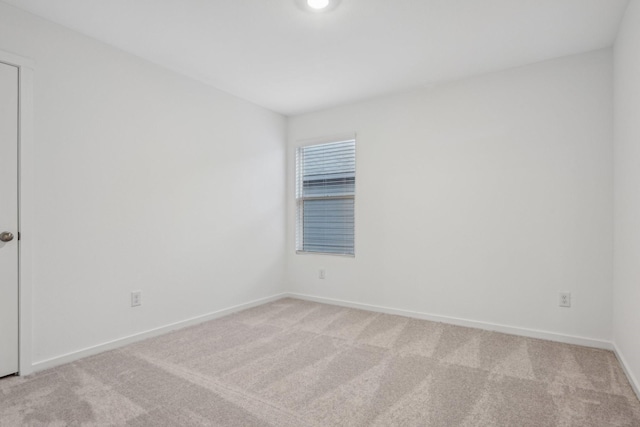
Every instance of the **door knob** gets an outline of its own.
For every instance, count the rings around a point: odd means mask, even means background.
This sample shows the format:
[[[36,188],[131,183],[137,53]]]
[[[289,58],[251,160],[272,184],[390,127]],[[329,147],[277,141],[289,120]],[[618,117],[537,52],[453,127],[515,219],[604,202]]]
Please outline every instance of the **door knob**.
[[[9,242],[13,240],[14,236],[11,232],[4,232],[0,233],[0,241],[5,242]]]

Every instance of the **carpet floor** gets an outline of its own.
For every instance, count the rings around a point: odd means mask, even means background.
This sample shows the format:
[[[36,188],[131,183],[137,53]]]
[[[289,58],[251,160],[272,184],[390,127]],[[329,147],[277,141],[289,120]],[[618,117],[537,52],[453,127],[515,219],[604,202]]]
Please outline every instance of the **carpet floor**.
[[[640,405],[613,352],[425,321],[287,298],[24,377],[10,377],[0,381],[0,426],[59,426],[104,425],[159,426],[407,426],[640,426]]]

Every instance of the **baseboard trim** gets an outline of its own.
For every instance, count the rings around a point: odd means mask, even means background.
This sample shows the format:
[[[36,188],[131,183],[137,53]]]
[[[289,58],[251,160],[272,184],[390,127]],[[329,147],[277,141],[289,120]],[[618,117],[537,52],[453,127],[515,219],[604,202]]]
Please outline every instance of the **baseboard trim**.
[[[314,296],[305,294],[291,293],[287,293],[289,297],[316,302],[366,310],[388,314],[397,315],[467,327],[480,329],[533,338],[543,339],[551,341],[609,350],[614,350],[613,342],[577,336],[560,334],[552,332],[510,326],[466,319],[432,314],[354,302],[350,301]]]
[[[613,350],[625,373],[635,393],[640,401],[640,384],[631,371],[627,362],[616,343],[614,341],[613,345],[614,349]]]
[[[613,342],[538,330],[504,325],[440,315],[361,303],[350,301],[289,292],[285,292],[223,309],[124,337],[33,363],[29,372],[31,373],[47,369],[106,351],[114,349],[136,342],[172,331],[222,317],[232,313],[288,297],[328,304],[420,319],[516,335],[547,340],[564,343],[611,350],[616,354],[635,392],[640,397],[640,390],[639,383],[632,374],[622,354]]]
[[[168,332],[222,317],[232,313],[281,299],[289,295],[285,293],[282,293],[226,308],[203,315],[194,317],[149,330],[124,337],[93,346],[85,348],[62,355],[33,363],[31,367],[30,373],[40,371],[64,364],[72,362],[79,359],[106,351],[114,349],[145,339],[157,336]]]

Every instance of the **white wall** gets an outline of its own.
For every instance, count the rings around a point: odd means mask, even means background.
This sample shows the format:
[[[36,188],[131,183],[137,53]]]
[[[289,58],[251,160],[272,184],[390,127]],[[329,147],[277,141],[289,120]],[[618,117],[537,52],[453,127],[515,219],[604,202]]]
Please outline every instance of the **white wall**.
[[[35,136],[33,162],[33,228],[29,230],[33,244],[33,362],[38,362],[126,336],[281,292],[283,288],[285,215],[284,205],[285,119],[279,115],[166,70],[108,46],[0,3],[0,49],[35,60]],[[131,290],[143,291],[143,306],[130,308]]]
[[[613,337],[619,353],[625,361],[629,375],[635,383],[636,391],[640,394],[640,313],[640,0],[631,0],[615,45],[615,159],[615,233],[614,308]]]
[[[609,342],[611,333],[612,225],[612,53],[610,49],[486,75],[400,95],[291,118],[289,122],[287,264],[289,290],[301,294],[542,331]],[[294,149],[298,140],[357,131],[356,258],[295,254]],[[573,308],[558,308],[558,291],[570,291],[573,295]],[[326,280],[318,280],[318,268],[326,268]]]
[[[38,362],[126,336],[281,292],[285,278],[290,292],[608,341],[611,335],[612,234],[612,53],[606,50],[487,75],[404,94],[292,118],[289,123],[286,211],[288,218],[285,230],[285,118],[0,3],[0,49],[36,59],[35,87],[34,208],[33,241],[33,362]],[[294,254],[293,156],[297,140],[358,131],[357,254],[355,258]],[[634,0],[617,47],[618,108],[628,112],[618,120],[618,208],[618,250],[616,301],[616,341],[636,371],[640,368],[640,350],[632,335],[640,322],[630,300],[638,297],[630,258],[640,246],[635,209],[640,204],[630,185],[636,182],[638,151],[630,142],[639,130],[630,117],[638,105],[629,88],[637,86],[637,39],[638,2]],[[572,291],[573,308],[557,308],[557,292]],[[143,307],[129,308],[129,291],[143,290]],[[317,278],[318,268],[328,269],[325,281]]]

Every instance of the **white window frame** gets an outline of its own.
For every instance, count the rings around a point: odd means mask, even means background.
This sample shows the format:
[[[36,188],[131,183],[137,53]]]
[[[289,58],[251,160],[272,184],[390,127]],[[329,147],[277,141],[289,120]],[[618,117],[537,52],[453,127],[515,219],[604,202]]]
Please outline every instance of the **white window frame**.
[[[331,199],[348,198],[353,199],[354,207],[354,219],[353,232],[354,236],[353,253],[342,253],[326,252],[303,250],[303,228],[304,222],[300,216],[302,211],[301,204],[306,200],[319,199],[317,198],[311,198],[299,197],[299,180],[297,164],[299,150],[306,147],[325,144],[352,141],[356,143],[355,157],[356,167],[356,178],[357,176],[357,140],[355,132],[331,137],[310,139],[298,142],[295,147],[294,153],[294,163],[295,167],[294,176],[295,208],[295,244],[296,254],[307,255],[326,255],[344,257],[355,257],[356,237],[356,223],[355,225],[356,209],[357,177],[356,179],[354,193],[352,196],[327,196],[326,199]]]

